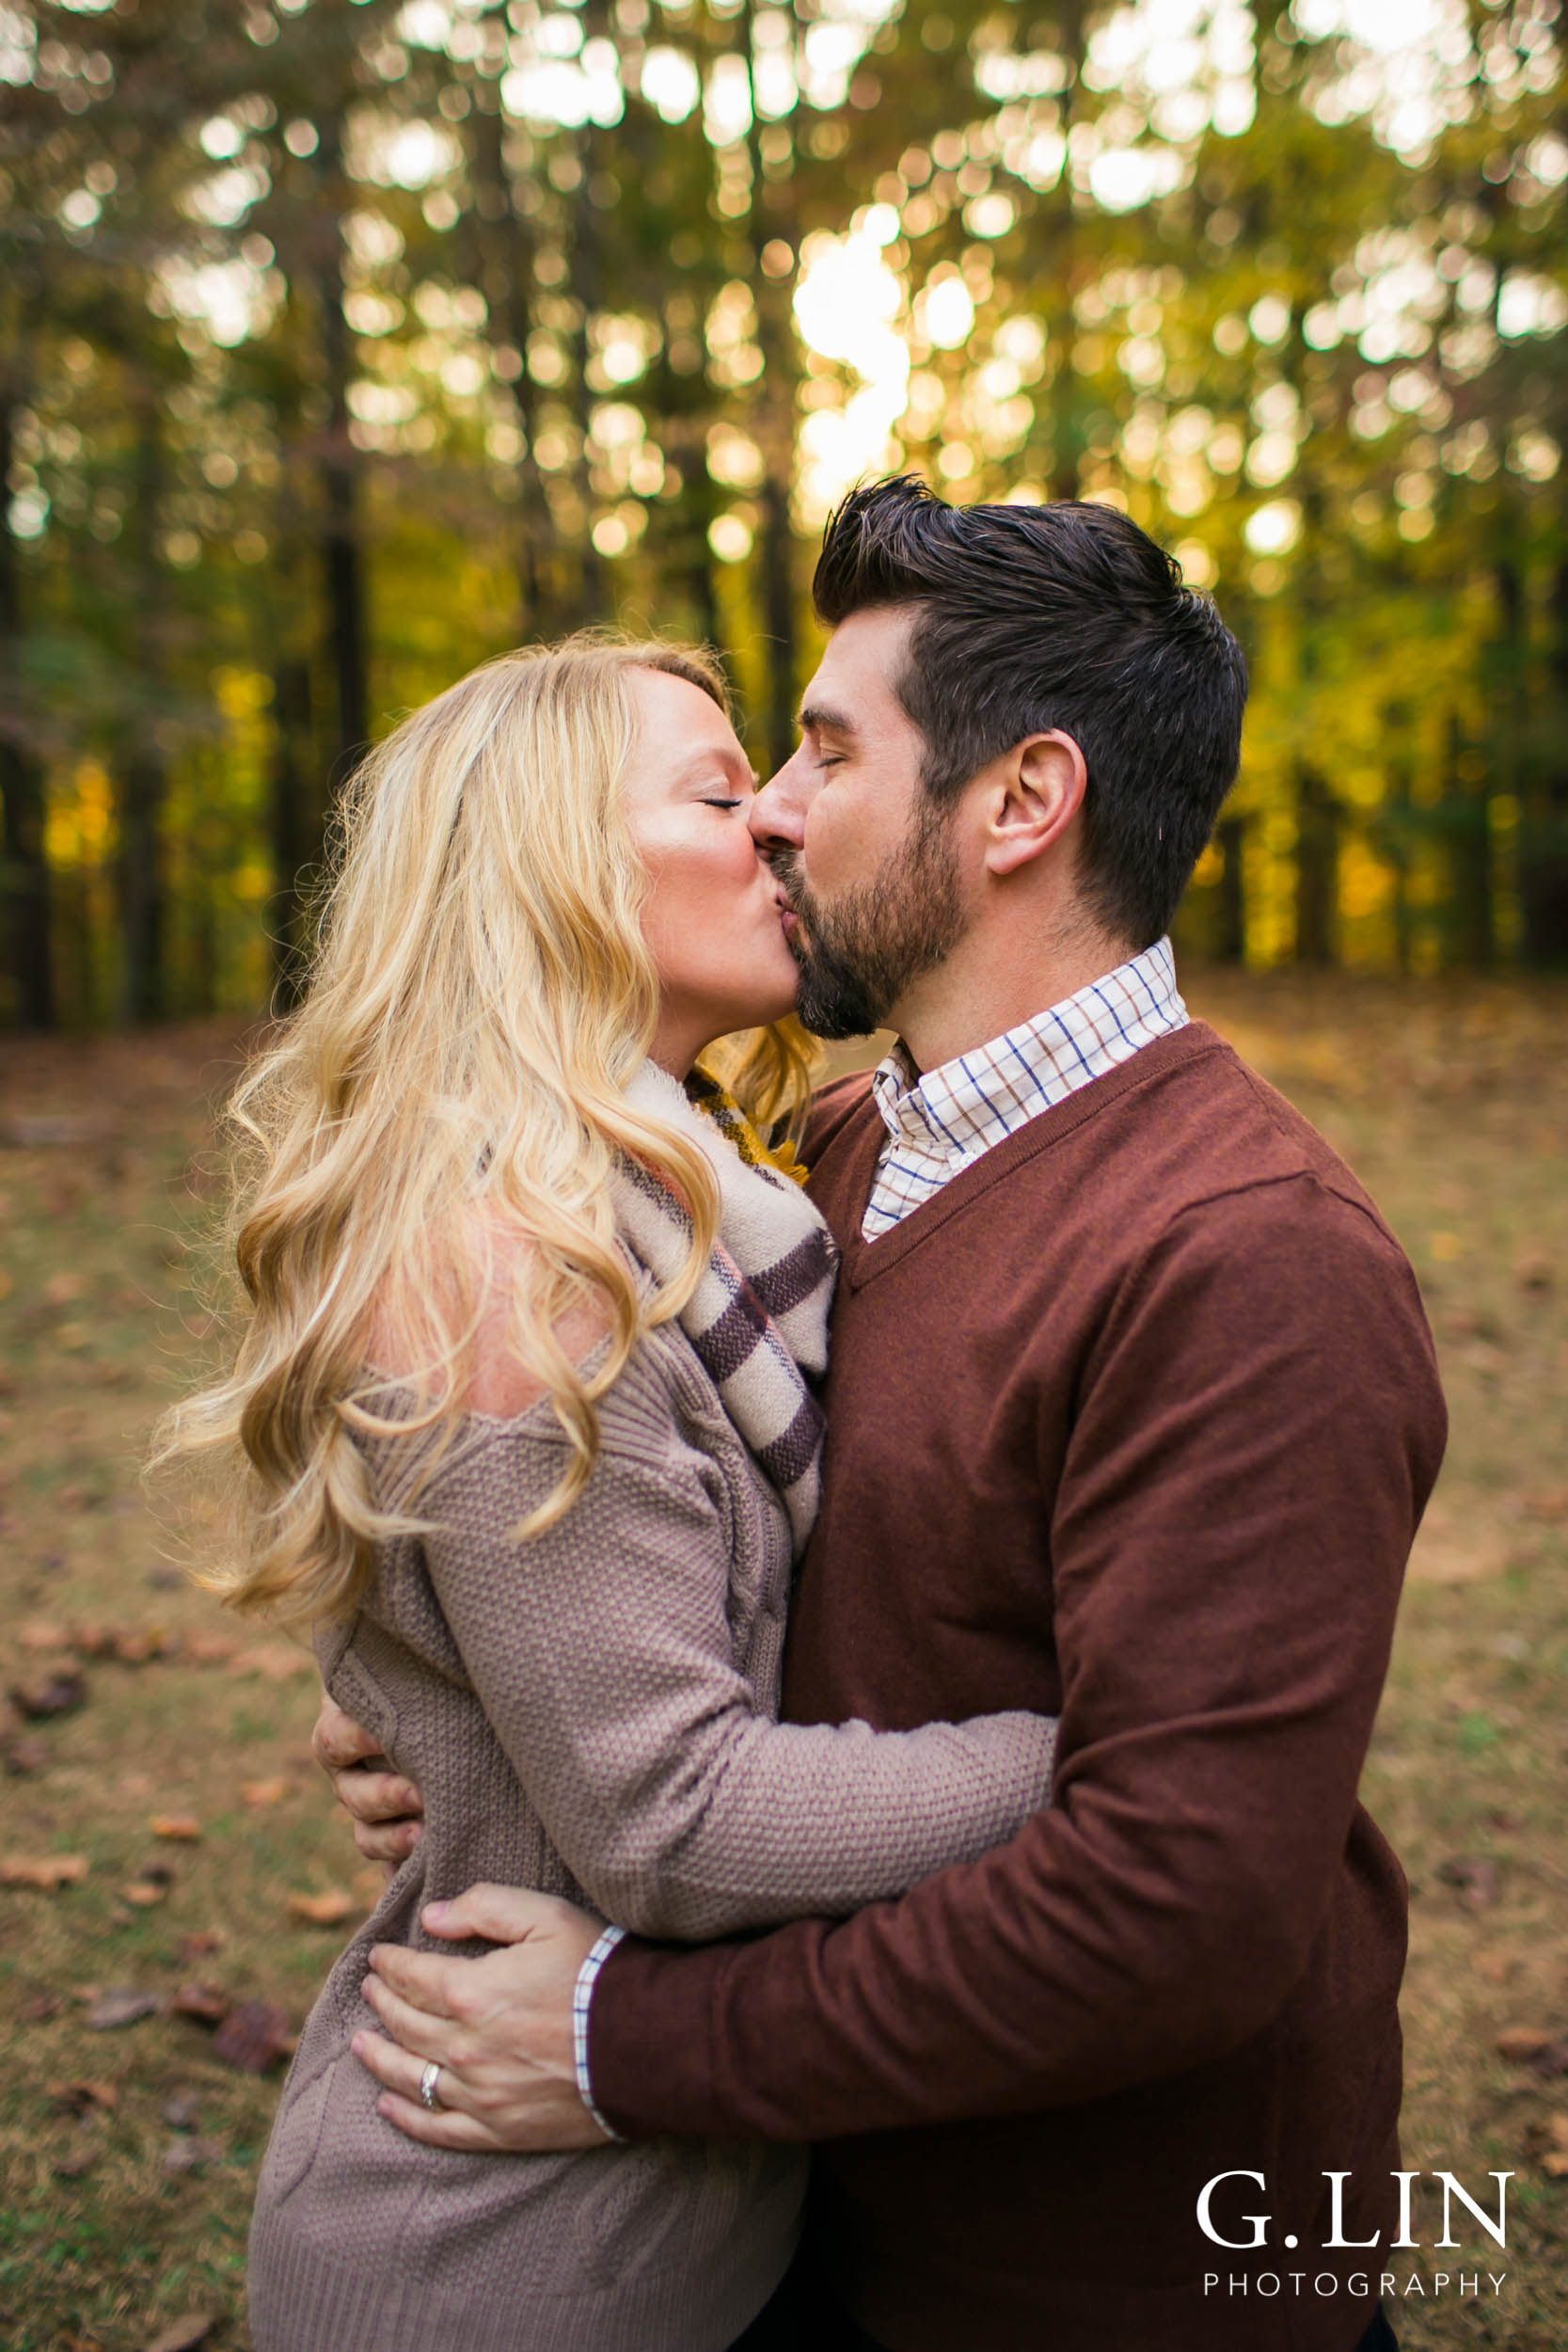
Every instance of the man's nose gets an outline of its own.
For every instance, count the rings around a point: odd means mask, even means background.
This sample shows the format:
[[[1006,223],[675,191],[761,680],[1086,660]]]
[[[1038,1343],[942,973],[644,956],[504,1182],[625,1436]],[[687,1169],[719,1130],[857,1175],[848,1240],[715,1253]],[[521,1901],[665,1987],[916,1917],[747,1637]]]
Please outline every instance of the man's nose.
[[[760,853],[765,855],[781,848],[799,849],[804,840],[805,818],[814,790],[800,751],[752,798],[749,813],[751,829]]]

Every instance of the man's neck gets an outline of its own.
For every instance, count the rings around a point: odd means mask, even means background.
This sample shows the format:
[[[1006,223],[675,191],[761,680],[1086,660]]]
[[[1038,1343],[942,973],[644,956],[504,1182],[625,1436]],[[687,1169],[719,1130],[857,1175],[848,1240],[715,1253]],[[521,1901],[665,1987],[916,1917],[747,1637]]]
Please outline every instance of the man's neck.
[[[889,1016],[919,1071],[929,1071],[984,1044],[1064,1001],[1117,968],[1136,952],[1131,944],[1097,930],[1059,936],[1030,953],[1020,954],[1016,941],[1006,937],[986,942],[971,933],[943,963],[913,985]]]

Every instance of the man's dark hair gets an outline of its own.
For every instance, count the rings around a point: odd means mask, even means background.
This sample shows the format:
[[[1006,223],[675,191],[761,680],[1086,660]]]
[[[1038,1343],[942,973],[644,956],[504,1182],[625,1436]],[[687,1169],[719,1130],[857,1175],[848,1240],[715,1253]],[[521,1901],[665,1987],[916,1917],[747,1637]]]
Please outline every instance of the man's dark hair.
[[[1179,564],[1119,511],[1090,502],[952,506],[907,476],[856,489],[832,516],[813,585],[819,616],[833,627],[859,611],[899,604],[919,608],[898,699],[927,741],[922,779],[932,799],[950,802],[985,765],[1030,735],[1059,729],[1077,740],[1088,770],[1080,872],[1085,898],[1108,929],[1142,949],[1164,933],[1237,771],[1246,689],[1245,660],[1212,600],[1183,584]]]

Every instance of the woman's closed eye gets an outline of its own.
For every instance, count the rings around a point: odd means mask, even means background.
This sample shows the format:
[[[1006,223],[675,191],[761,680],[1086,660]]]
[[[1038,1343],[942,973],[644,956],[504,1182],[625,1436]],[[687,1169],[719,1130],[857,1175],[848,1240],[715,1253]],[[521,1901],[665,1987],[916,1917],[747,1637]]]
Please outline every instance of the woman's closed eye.
[[[721,809],[732,810],[744,805],[738,797],[705,797],[703,804]]]

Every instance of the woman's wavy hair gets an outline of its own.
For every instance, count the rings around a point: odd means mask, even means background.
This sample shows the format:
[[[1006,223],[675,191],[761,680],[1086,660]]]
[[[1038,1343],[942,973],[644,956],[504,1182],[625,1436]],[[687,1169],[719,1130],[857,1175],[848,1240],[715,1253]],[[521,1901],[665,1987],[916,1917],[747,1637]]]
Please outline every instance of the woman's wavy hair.
[[[563,1476],[518,1534],[535,1534],[567,1511],[591,1473],[599,1438],[596,1407],[645,1332],[679,1313],[705,1265],[718,1222],[718,1187],[704,1155],[674,1125],[631,1108],[624,1091],[655,1033],[658,984],[639,920],[647,882],[625,820],[625,784],[637,736],[634,673],[650,669],[687,680],[729,712],[724,675],[705,651],[590,634],[494,659],[407,718],[366,760],[347,789],[305,994],[251,1061],[227,1107],[236,1163],[226,1253],[243,1286],[231,1370],[166,1416],[154,1466],[215,1453],[240,1472],[232,1556],[198,1574],[232,1606],[302,1623],[353,1613],[381,1538],[423,1528],[412,1506],[464,1413],[482,1316],[488,1335],[499,1283],[507,1347],[546,1397],[566,1441]],[[650,1166],[690,1207],[691,1248],[681,1279],[648,1292],[617,1247],[610,1178],[622,1153]],[[810,1045],[787,1021],[730,1042],[721,1071],[758,1123],[799,1116],[807,1090]],[[359,1438],[423,1433],[423,1473],[406,1485],[404,1510],[379,1508]],[[558,1333],[563,1317],[588,1303],[609,1331],[589,1370],[572,1360]],[[390,1331],[414,1372],[373,1368],[374,1335]]]

